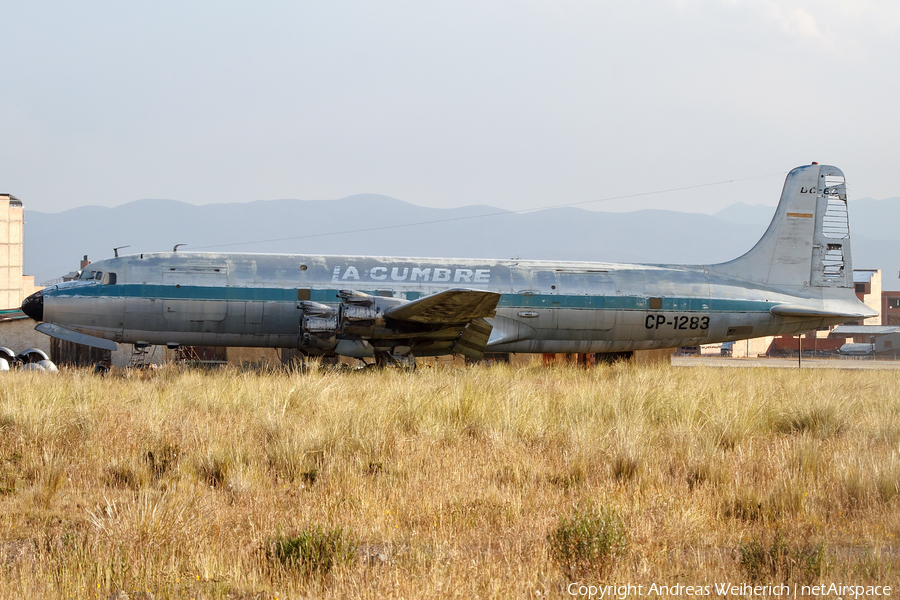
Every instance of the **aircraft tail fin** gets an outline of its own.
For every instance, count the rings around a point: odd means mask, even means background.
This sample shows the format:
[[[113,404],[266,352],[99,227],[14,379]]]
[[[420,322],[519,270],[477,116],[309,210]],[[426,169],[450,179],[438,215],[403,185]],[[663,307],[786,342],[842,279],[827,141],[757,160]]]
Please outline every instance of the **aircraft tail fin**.
[[[814,164],[793,169],[786,178],[781,198],[772,221],[764,235],[750,251],[735,260],[711,266],[709,270],[746,280],[775,286],[809,288],[853,288],[853,281],[846,188],[843,174],[837,167]]]

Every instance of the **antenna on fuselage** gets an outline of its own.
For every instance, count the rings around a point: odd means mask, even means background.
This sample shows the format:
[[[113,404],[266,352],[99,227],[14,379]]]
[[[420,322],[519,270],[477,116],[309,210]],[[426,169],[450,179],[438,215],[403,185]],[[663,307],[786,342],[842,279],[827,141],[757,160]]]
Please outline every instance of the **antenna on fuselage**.
[[[176,244],[173,248],[173,253],[177,253],[178,249],[178,247],[188,245],[183,243],[182,243],[180,244]]]
[[[118,257],[118,250],[130,247],[130,245],[124,245],[126,246],[122,246],[114,248],[114,257]]]

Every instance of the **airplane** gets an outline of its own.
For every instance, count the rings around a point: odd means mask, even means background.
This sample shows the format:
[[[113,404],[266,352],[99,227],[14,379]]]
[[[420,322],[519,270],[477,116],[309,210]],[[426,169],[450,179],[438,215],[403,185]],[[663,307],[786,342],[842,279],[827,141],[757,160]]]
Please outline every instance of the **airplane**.
[[[101,260],[86,267],[76,280],[49,286],[23,300],[22,311],[38,322],[36,330],[61,339],[114,350],[116,343],[291,348],[306,356],[342,356],[373,360],[378,365],[398,364],[416,357],[457,354],[476,361],[485,353],[627,353],[635,350],[671,348],[803,332],[878,315],[856,297],[853,284],[846,187],[843,173],[835,167],[813,163],[790,171],[772,222],[758,243],[743,256],[725,263],[702,265],[626,264],[509,260],[226,253],[141,253]]]

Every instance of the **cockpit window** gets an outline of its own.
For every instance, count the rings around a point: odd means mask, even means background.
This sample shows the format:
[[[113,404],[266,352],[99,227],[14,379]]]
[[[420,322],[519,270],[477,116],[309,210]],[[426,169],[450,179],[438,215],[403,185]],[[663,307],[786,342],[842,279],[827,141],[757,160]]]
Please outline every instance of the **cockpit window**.
[[[103,276],[103,271],[82,271],[81,275],[79,276],[79,280],[102,280]]]
[[[112,272],[107,272],[103,277],[102,282],[106,285],[115,285],[117,280],[116,273]]]

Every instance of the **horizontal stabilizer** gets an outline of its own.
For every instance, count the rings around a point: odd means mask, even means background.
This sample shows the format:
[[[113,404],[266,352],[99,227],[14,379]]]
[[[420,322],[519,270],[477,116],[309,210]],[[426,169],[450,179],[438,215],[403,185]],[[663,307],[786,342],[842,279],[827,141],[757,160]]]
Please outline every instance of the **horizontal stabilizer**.
[[[770,313],[774,315],[789,317],[812,317],[835,318],[845,318],[849,319],[870,317],[872,314],[858,312],[854,313],[832,311],[814,307],[798,305],[783,304],[775,306],[770,309]]]
[[[387,318],[419,323],[434,324],[449,324],[464,323],[476,319],[494,316],[496,307],[501,297],[499,293],[480,290],[460,289],[450,289],[403,304],[389,309],[384,313]]]
[[[46,335],[60,339],[88,346],[114,351],[118,350],[116,342],[76,332],[59,326],[54,324],[45,322],[37,325],[35,330]]]

